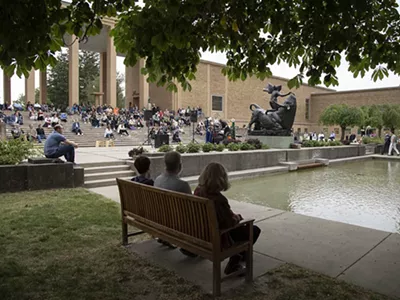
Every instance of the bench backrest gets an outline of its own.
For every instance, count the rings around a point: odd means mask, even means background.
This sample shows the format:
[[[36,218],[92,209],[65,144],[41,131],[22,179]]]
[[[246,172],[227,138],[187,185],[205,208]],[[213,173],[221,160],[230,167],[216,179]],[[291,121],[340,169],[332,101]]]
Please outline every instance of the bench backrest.
[[[213,201],[192,195],[184,194],[157,188],[121,179],[117,179],[120,194],[122,214],[133,218],[137,221],[151,226],[156,229],[169,233],[175,236],[189,241],[207,249],[212,249],[213,245],[219,238],[218,224],[214,205]]]

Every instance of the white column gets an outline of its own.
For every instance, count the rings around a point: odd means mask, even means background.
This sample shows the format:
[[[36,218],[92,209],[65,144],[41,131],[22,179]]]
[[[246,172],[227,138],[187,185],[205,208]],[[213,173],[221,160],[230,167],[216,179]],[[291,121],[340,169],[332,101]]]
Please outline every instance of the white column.
[[[111,105],[112,107],[116,107],[117,103],[117,98],[116,75],[116,58],[117,56],[114,44],[113,37],[111,37],[108,33],[107,37],[107,73],[107,85],[106,98],[107,104]],[[110,26],[109,28],[108,26],[108,32],[111,30]]]
[[[29,103],[34,104],[35,102],[35,70],[31,70],[29,73],[29,75],[26,79],[25,77],[25,99],[26,103],[31,102]]]
[[[139,66],[139,107],[141,110],[144,106],[147,109],[149,97],[149,85],[147,81],[147,74],[146,76],[141,74],[141,69],[145,67],[145,61],[144,59],[140,59]]]
[[[73,42],[69,47],[69,52],[68,54],[69,62],[69,107],[73,107],[71,106],[76,103],[79,104],[79,42],[77,41],[75,36],[73,35],[71,38],[71,43],[73,40]]]
[[[11,78],[6,75],[4,71],[3,72],[3,101],[9,105],[11,104]]]
[[[41,71],[40,74],[40,104],[46,104],[47,102],[47,71]]]

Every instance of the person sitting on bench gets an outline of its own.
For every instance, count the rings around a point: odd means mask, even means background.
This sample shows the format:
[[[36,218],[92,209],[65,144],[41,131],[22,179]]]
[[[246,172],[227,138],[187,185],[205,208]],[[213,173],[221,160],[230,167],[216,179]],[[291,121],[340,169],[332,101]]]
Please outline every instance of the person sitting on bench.
[[[46,141],[44,148],[44,153],[47,158],[58,158],[64,156],[67,162],[75,163],[75,148],[79,148],[77,144],[73,142],[68,140],[62,135],[63,131],[63,127],[59,124],[54,126],[54,132],[49,135]]]
[[[154,181],[151,179],[150,174],[150,163],[151,165],[150,159],[146,156],[140,156],[135,159],[134,164],[136,170],[139,175],[131,179],[134,183],[135,182],[152,186],[154,185]]]
[[[164,156],[165,172],[157,177],[154,183],[154,186],[160,188],[187,194],[192,194],[192,191],[188,182],[179,179],[179,175],[182,169],[181,157],[180,153],[173,151],[167,152]],[[190,257],[197,257],[197,255],[190,252],[184,249],[180,249],[181,253]],[[173,247],[172,245],[159,239],[158,241],[168,246]]]
[[[197,196],[209,199],[214,202],[220,230],[228,229],[239,223],[244,218],[239,214],[235,214],[231,209],[227,199],[221,192],[228,190],[230,185],[228,180],[228,176],[224,166],[218,163],[210,163],[205,168],[198,179],[199,183],[194,193]],[[223,248],[228,248],[232,245],[230,244],[249,240],[249,232],[248,227],[244,226],[232,230],[227,234],[221,236],[221,244]],[[246,253],[244,252],[231,257],[224,271],[226,275],[236,272],[242,268],[240,264],[241,261],[245,261]],[[253,230],[253,244],[256,242],[261,232],[260,228],[254,225]]]

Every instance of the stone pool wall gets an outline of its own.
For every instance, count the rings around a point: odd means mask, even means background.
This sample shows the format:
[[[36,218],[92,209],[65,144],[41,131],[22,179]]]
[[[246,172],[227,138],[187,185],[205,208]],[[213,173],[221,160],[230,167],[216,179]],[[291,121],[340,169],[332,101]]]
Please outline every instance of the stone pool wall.
[[[192,154],[182,154],[183,169],[181,177],[195,176],[199,175],[205,166],[211,162],[218,162],[224,165],[229,172],[237,171],[270,167],[279,165],[282,162],[305,160],[316,158],[336,159],[340,158],[360,156],[365,155],[365,146],[342,146],[338,147],[324,147],[312,148],[276,150],[277,149],[266,150],[227,152],[196,153]],[[151,173],[154,177],[164,171],[164,166],[163,157],[150,157],[151,161]],[[133,162],[132,167],[133,170]]]

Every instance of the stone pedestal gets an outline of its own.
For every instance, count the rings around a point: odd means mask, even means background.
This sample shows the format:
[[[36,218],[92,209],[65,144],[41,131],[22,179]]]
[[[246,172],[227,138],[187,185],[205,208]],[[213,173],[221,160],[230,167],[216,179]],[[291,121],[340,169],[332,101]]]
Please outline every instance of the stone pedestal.
[[[271,148],[280,149],[288,149],[290,148],[290,144],[293,143],[294,139],[292,136],[252,136],[250,135],[246,138],[251,139],[259,139],[262,143],[267,145]]]

